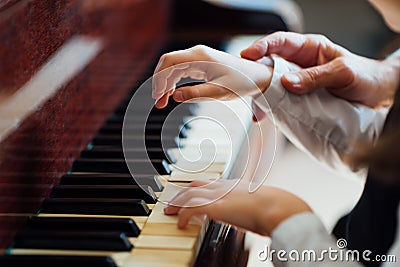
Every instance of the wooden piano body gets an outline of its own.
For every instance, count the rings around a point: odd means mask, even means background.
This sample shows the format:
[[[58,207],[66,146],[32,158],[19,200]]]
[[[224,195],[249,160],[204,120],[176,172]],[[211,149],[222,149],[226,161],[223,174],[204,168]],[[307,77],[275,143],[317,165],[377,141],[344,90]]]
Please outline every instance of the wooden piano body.
[[[132,89],[151,75],[151,67],[157,59],[166,43],[175,43],[177,48],[189,47],[199,42],[220,48],[226,38],[233,34],[251,32],[261,33],[276,30],[285,30],[286,26],[278,16],[270,14],[265,22],[231,27],[225,23],[201,26],[201,10],[219,12],[218,8],[200,2],[155,0],[121,0],[117,1],[99,0],[0,0],[0,248],[4,254],[18,231],[23,228],[26,221],[40,209],[43,199],[49,195],[53,186],[58,183],[60,177],[71,169],[72,164],[120,102],[128,96]],[[243,234],[215,223],[211,228],[216,228],[214,233],[210,230],[207,235],[211,242],[203,244],[202,251],[218,257],[204,257],[197,260],[198,266],[211,265],[219,266],[222,256],[232,259],[232,264],[245,263],[245,256],[242,260]],[[240,11],[231,11],[221,13],[220,21],[228,20],[243,15]],[[224,233],[223,238],[219,237],[219,241],[236,241],[224,245],[211,243],[215,238],[215,232]],[[187,14],[192,14],[194,19],[185,26],[181,22],[188,19]]]
[[[52,186],[65,173],[70,169],[73,160],[87,144],[105,120],[131,88],[142,76],[163,42],[163,36],[166,31],[168,3],[162,0],[156,6],[150,1],[132,1],[132,5],[118,6],[108,11],[96,6],[96,1],[88,1],[94,4],[84,4],[85,1],[40,1],[17,1],[13,4],[2,8],[0,27],[0,53],[1,140],[0,152],[1,198],[0,213],[21,213],[34,214],[40,206],[43,197],[49,194]],[[97,42],[95,60],[82,61],[81,71],[72,79],[65,81],[63,67],[54,74],[51,70],[43,85],[55,83],[54,91],[39,103],[35,100],[41,97],[25,86],[41,69],[51,56],[74,36],[88,37],[88,46],[92,42]],[[21,218],[9,217],[1,220],[1,247],[7,246],[9,238],[14,234],[13,229]],[[13,103],[17,94],[24,94],[21,98],[25,103]],[[54,62],[55,65],[63,66],[64,62]],[[84,132],[81,125],[85,125]]]

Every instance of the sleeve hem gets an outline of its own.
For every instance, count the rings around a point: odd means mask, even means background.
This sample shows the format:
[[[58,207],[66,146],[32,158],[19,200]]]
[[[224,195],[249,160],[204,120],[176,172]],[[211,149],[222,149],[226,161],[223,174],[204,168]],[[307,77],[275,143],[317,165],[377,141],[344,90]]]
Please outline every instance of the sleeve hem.
[[[305,240],[299,240],[309,236],[313,236],[317,232],[323,232],[328,236],[328,232],[318,217],[314,213],[310,212],[305,212],[292,216],[281,223],[273,232],[271,236],[273,245],[277,245],[279,247],[288,247],[288,244],[294,245],[302,242]],[[297,234],[301,231],[301,235]]]
[[[265,112],[268,112],[272,110],[284,99],[287,92],[281,84],[281,78],[285,72],[286,73],[290,71],[284,63],[280,57],[272,56],[271,58],[274,63],[274,68],[270,86],[266,90],[263,94],[258,94],[257,96],[253,97],[253,101],[257,104],[257,106]]]

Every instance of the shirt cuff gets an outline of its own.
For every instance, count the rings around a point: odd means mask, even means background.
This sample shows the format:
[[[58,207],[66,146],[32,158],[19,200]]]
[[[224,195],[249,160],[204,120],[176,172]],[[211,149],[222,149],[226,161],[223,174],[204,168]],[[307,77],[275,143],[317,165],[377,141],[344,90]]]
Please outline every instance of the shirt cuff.
[[[264,112],[267,113],[274,110],[284,98],[287,93],[288,93],[281,83],[281,79],[283,75],[289,72],[300,70],[300,67],[294,64],[289,62],[278,56],[273,55],[269,58],[273,61],[274,70],[273,68],[273,73],[270,85],[263,94],[259,94],[253,97],[253,107],[254,105]]]
[[[282,222],[273,232],[271,236],[272,240],[272,245],[274,249],[278,250],[283,249],[285,250],[303,246],[308,243],[306,240],[318,233],[322,234],[329,235],[327,231],[321,221],[314,213],[310,212],[305,212],[290,217]]]

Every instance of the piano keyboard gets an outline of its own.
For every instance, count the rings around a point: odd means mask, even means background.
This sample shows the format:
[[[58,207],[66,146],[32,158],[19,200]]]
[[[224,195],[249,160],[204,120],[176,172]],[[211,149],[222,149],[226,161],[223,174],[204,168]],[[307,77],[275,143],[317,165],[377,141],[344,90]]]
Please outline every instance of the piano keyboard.
[[[70,172],[62,177],[59,184],[54,186],[49,197],[45,199],[41,208],[36,215],[30,218],[25,228],[17,236],[5,256],[0,257],[0,266],[95,266],[99,267],[162,266],[193,266],[195,262],[208,226],[208,220],[193,220],[186,229],[177,229],[177,217],[163,215],[164,203],[169,201],[179,190],[193,180],[226,178],[231,172],[235,158],[239,151],[245,132],[237,130],[237,118],[241,120],[245,128],[249,125],[251,116],[248,107],[242,101],[221,102],[206,102],[199,104],[184,104],[163,129],[163,123],[168,114],[178,105],[172,102],[166,109],[160,110],[153,109],[147,120],[146,133],[146,152],[139,145],[142,141],[139,122],[146,114],[135,114],[125,122],[131,133],[138,129],[138,135],[130,135],[130,146],[125,152],[126,160],[135,162],[135,180],[131,175],[125,161],[121,133],[127,103],[123,103],[105,123],[93,140],[74,163]],[[198,147],[205,137],[214,140],[214,146]],[[165,151],[161,148],[160,133],[162,128],[168,139],[163,144]],[[155,169],[149,168],[144,156],[147,152]],[[205,165],[204,172],[191,172],[186,171],[202,169]],[[155,103],[143,103],[150,106]],[[231,115],[233,109],[236,116]]]

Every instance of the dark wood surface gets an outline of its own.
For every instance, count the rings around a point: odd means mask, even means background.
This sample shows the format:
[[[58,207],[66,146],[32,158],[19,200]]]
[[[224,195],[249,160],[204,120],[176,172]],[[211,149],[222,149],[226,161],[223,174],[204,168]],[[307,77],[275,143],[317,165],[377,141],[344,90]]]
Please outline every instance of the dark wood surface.
[[[22,213],[33,214],[38,210],[44,197],[48,195],[53,184],[57,183],[59,178],[69,170],[73,161],[86,146],[98,129],[138,80],[143,78],[144,73],[162,46],[168,18],[168,1],[127,1],[120,6],[104,3],[100,5],[87,5],[84,0],[61,0],[49,1],[37,0],[29,1],[21,0],[0,9],[0,104],[27,82],[59,47],[73,36],[77,34],[100,37],[104,40],[105,46],[100,54],[78,75],[23,121],[19,128],[0,143],[0,213]],[[0,219],[0,248],[6,248],[20,225],[25,219],[4,214]],[[81,130],[81,125],[85,125],[85,131]],[[1,114],[3,119],[7,114]],[[70,133],[74,133],[73,139]]]

